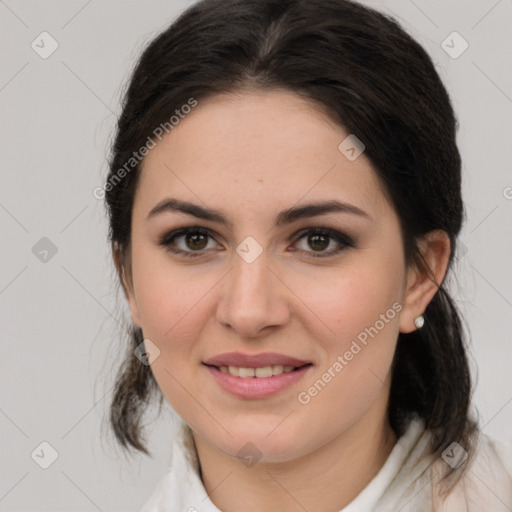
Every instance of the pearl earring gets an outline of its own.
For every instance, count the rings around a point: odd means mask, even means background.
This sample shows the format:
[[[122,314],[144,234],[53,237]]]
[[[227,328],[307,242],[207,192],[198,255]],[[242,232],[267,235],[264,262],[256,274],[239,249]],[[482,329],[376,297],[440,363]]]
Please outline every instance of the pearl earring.
[[[414,319],[414,323],[417,328],[420,329],[423,327],[424,323],[425,320],[423,315],[419,315]]]

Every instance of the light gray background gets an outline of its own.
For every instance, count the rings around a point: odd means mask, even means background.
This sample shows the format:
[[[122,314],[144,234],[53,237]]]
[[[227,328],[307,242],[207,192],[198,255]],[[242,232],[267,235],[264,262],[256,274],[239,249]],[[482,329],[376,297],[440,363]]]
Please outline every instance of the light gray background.
[[[123,349],[116,320],[127,314],[125,305],[117,292],[106,239],[107,227],[102,203],[91,192],[104,181],[107,154],[124,84],[142,47],[191,2],[172,0],[133,1],[121,0],[26,1],[0,0],[2,64],[0,71],[1,159],[0,218],[3,242],[0,288],[2,340],[0,418],[1,440],[0,511],[44,510],[139,511],[164,471],[169,459],[169,440],[177,424],[170,411],[148,431],[155,458],[126,459],[106,431],[104,418],[110,398],[117,356]],[[464,163],[464,193],[468,217],[462,236],[463,245],[452,290],[470,325],[472,336],[472,367],[478,367],[479,379],[474,398],[487,434],[508,442],[512,441],[512,345],[509,338],[512,327],[512,236],[512,180],[510,150],[512,139],[512,0],[445,1],[393,0],[364,3],[394,15],[430,52],[451,95],[460,124],[458,140]],[[43,30],[49,32],[60,46],[47,60],[40,57],[30,46]],[[41,469],[30,455],[44,440],[54,447],[59,457],[48,469]],[[440,45],[455,30],[470,44],[459,58],[451,58]],[[31,249],[44,236],[56,245],[58,252],[43,263]]]

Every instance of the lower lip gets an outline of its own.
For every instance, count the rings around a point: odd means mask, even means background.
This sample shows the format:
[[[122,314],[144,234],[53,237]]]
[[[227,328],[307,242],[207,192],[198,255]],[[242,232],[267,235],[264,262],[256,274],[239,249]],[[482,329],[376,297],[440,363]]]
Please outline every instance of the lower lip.
[[[208,370],[222,389],[238,397],[248,399],[256,399],[265,398],[274,395],[298,382],[312,368],[311,364],[301,367],[291,372],[283,372],[282,374],[264,378],[252,377],[246,378],[236,377],[228,373],[221,372],[217,367],[205,365]]]

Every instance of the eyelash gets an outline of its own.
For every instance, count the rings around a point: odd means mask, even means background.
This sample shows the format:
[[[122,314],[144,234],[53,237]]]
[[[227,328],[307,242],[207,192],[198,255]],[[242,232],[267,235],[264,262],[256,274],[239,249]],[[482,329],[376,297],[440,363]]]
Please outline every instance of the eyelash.
[[[323,227],[307,228],[299,232],[294,236],[298,237],[297,241],[310,234],[327,236],[339,243],[342,247],[326,252],[322,252],[319,254],[315,254],[315,251],[298,251],[305,253],[314,258],[325,258],[336,255],[348,248],[352,248],[355,246],[353,240],[349,237],[333,229]],[[191,226],[171,231],[160,238],[158,245],[164,246],[168,251],[182,256],[195,258],[204,255],[205,250],[189,251],[185,251],[171,247],[174,243],[174,239],[180,236],[191,234],[198,234],[213,237],[211,230],[197,226]]]

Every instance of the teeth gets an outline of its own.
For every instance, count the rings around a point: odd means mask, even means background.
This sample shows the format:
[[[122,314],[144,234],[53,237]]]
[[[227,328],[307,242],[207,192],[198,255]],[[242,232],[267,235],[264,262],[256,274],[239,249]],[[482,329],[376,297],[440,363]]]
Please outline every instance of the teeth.
[[[244,378],[250,377],[254,377],[255,375],[255,369],[251,368],[244,368],[240,367],[242,368],[238,368],[238,376]],[[230,369],[231,371],[231,366]]]
[[[228,373],[233,376],[244,378],[250,378],[254,377],[261,378],[266,378],[295,370],[295,366],[271,365],[257,368],[248,368],[232,366],[220,366],[219,368],[222,373]]]
[[[228,372],[232,375],[234,376],[239,377],[239,369],[238,367],[230,366],[228,368]]]
[[[283,365],[272,365],[272,375],[278,375],[282,373],[283,373],[283,369],[284,369]]]
[[[271,377],[273,375],[272,366],[264,366],[266,367],[256,368],[255,371],[255,376],[261,378]]]

